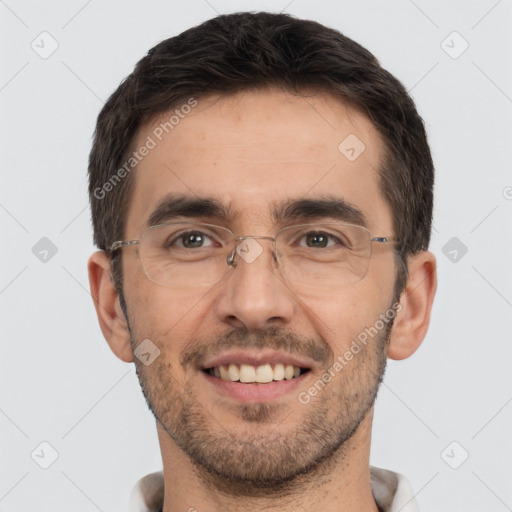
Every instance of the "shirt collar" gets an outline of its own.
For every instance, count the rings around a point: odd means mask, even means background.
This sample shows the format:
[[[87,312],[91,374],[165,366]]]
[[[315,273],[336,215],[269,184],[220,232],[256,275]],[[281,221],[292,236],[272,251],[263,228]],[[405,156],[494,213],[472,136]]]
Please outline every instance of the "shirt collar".
[[[372,491],[376,502],[382,512],[420,512],[410,484],[403,475],[382,468],[371,467],[370,471]],[[148,475],[140,479],[133,488],[130,498],[128,512],[161,512],[164,498],[164,481],[163,472],[159,471]]]

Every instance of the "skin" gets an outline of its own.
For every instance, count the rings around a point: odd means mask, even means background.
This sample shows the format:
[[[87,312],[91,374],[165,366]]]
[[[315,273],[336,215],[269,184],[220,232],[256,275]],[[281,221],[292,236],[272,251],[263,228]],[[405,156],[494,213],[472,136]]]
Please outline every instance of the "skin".
[[[374,398],[383,373],[386,358],[403,359],[414,353],[426,335],[436,288],[435,256],[425,250],[408,259],[409,279],[400,299],[401,308],[389,332],[382,331],[350,361],[323,390],[307,404],[299,403],[298,393],[309,389],[367,326],[371,326],[392,305],[395,270],[392,249],[382,244],[373,244],[373,255],[367,275],[359,282],[340,289],[293,288],[274,271],[269,242],[261,241],[264,252],[252,263],[241,262],[218,283],[205,289],[174,289],[151,282],[143,272],[136,247],[123,249],[124,291],[128,316],[127,322],[109,275],[108,255],[97,251],[89,260],[90,285],[102,331],[116,357],[135,364],[147,400],[156,418],[164,469],[165,489],[164,512],[194,509],[213,511],[255,510],[378,511],[370,488],[369,459]],[[169,192],[214,197],[238,212],[227,226],[237,235],[275,235],[277,229],[270,217],[270,206],[285,199],[318,198],[326,194],[344,198],[366,215],[372,236],[394,236],[392,214],[379,189],[377,171],[383,155],[383,141],[367,117],[324,92],[304,98],[273,89],[204,99],[137,166],[124,239],[138,239],[145,222],[159,201]],[[312,347],[321,355],[294,391],[271,401],[243,403],[220,394],[194,365],[185,363],[187,356],[206,357],[230,345],[264,352],[267,348],[288,349],[304,357]],[[352,163],[337,148],[349,134],[356,134],[366,145],[365,151]],[[133,348],[147,338],[160,349],[160,356],[148,367],[133,356]],[[141,145],[167,114],[140,129],[135,146]]]

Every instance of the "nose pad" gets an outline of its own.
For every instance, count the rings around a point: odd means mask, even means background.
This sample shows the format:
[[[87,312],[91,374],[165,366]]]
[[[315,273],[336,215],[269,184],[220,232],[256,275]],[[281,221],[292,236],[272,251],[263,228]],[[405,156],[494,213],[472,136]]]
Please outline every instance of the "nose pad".
[[[228,266],[232,266],[235,267],[237,266],[237,262],[235,257],[236,251],[236,249],[234,249],[227,257],[226,262]]]

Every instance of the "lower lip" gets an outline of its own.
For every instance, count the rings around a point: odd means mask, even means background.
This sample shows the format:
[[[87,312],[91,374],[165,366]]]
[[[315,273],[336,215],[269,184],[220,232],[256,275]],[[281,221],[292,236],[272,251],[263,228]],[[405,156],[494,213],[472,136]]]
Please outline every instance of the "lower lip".
[[[226,396],[245,402],[257,402],[266,401],[278,398],[290,393],[301,384],[310,372],[306,372],[298,377],[289,380],[275,381],[267,383],[242,383],[238,381],[226,381],[201,371],[202,374],[209,383],[214,386],[217,391]]]

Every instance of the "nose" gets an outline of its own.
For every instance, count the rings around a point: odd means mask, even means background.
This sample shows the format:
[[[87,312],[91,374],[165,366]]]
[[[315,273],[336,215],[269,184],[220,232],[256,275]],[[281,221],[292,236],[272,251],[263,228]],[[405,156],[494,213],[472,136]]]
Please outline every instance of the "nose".
[[[218,293],[214,306],[216,314],[221,321],[237,328],[256,329],[264,329],[281,324],[286,324],[291,321],[295,307],[294,293],[291,291],[280,272],[278,262],[274,256],[274,248],[273,239],[266,237],[245,237],[239,244],[235,252],[231,255],[232,259],[228,258],[228,271],[223,278],[216,286]]]

